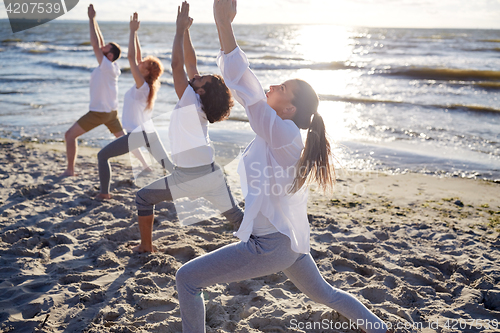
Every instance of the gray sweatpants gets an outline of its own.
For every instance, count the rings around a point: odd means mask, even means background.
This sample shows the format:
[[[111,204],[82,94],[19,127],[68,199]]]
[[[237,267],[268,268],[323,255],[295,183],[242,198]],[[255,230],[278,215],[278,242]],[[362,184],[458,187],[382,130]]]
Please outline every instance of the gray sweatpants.
[[[232,223],[235,228],[240,226],[243,217],[243,213],[240,208],[236,205],[221,168],[217,164],[213,163],[212,164],[189,168],[175,167],[171,174],[152,183],[138,191],[136,195],[136,203],[139,216],[148,216],[153,214],[155,204],[164,201],[171,201],[182,198],[198,198],[203,197],[209,201]]]
[[[148,133],[143,131],[139,132],[132,132],[113,141],[99,151],[98,156],[98,165],[101,193],[104,194],[108,194],[110,189],[111,169],[108,161],[110,158],[123,155],[135,149],[142,147],[146,147],[148,150],[163,168],[170,172],[174,171],[174,167],[168,156],[166,151],[156,132]]]
[[[310,254],[300,254],[292,251],[289,237],[280,233],[275,233],[262,236],[251,236],[249,241],[230,244],[212,252],[191,260],[180,268],[176,275],[176,282],[181,314],[183,333],[196,333],[205,332],[205,311],[202,293],[202,288],[219,283],[230,283],[272,274],[281,271],[304,293],[314,301],[326,305],[352,320],[369,333],[385,333],[387,329],[386,324],[369,310],[359,301],[350,294],[333,287],[324,280]]]

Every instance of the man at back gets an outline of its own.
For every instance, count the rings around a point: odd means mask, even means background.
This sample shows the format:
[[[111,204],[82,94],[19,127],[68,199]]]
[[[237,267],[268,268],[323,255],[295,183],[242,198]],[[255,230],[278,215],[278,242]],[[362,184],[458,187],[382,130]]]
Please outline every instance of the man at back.
[[[75,164],[77,152],[77,138],[85,133],[102,124],[106,125],[111,133],[118,137],[124,135],[123,129],[118,117],[118,78],[121,72],[116,61],[120,57],[121,53],[120,47],[115,43],[111,43],[105,44],[103,37],[96,20],[96,13],[92,4],[88,8],[88,12],[91,44],[99,66],[92,72],[90,82],[90,99],[89,112],[80,118],[65,134],[67,158],[67,168],[61,176],[75,176]]]
[[[154,218],[154,205],[162,201],[170,201],[187,197],[191,199],[203,197],[213,204],[231,224],[236,230],[243,218],[243,213],[234,201],[233,197],[225,179],[222,169],[214,162],[214,150],[210,143],[208,132],[208,124],[228,119],[233,103],[231,94],[220,75],[206,75],[200,76],[197,67],[196,55],[190,37],[189,28],[193,22],[189,15],[189,5],[184,1],[178,11],[176,34],[172,49],[172,60],[171,64],[175,90],[179,100],[170,118],[169,137],[171,148],[171,158],[176,167],[171,175],[156,181],[138,191],[136,198],[141,244],[133,249],[138,252],[152,252],[156,250],[152,243],[152,234]]]

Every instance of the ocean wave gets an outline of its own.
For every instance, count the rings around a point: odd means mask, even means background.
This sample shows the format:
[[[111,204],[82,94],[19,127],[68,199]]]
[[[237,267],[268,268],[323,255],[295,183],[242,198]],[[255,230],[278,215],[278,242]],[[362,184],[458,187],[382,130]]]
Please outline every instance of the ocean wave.
[[[491,113],[500,114],[500,109],[495,108],[487,106],[476,105],[454,104],[446,104],[442,105],[436,104],[421,104],[404,101],[386,100],[381,100],[361,97],[337,96],[335,95],[319,95],[320,100],[333,101],[337,101],[358,104],[402,104],[418,106],[423,107],[429,107],[441,109],[465,111],[483,113]]]
[[[361,104],[380,104],[378,103],[387,104],[412,104],[406,102],[391,100],[381,100],[373,99],[365,97],[357,97],[343,96],[331,95],[327,95],[319,94],[320,100],[332,101],[336,101]]]
[[[64,45],[47,45],[47,48],[51,50],[58,51],[77,52],[86,52],[91,51],[93,50],[91,46],[84,44],[85,45],[80,44],[76,46],[72,45],[68,46]]]
[[[500,109],[495,108],[491,107],[476,105],[467,105],[457,104],[454,104],[445,106],[433,105],[436,107],[445,108],[449,110],[459,110],[476,112],[483,113],[491,113],[500,114]]]
[[[324,70],[339,70],[348,69],[358,68],[360,67],[350,65],[344,62],[338,62],[316,63],[286,63],[288,64],[277,62],[279,63],[275,63],[255,62],[255,61],[251,63],[250,67],[255,70],[297,70],[301,69]]]
[[[478,52],[500,52],[500,48],[475,48],[471,49],[465,49],[465,51]]]
[[[256,57],[249,57],[250,61],[252,61],[252,59],[265,60],[274,60],[293,61],[305,61],[305,59],[303,58],[292,58],[280,56],[272,55],[262,55],[264,56]]]
[[[239,116],[230,116],[230,117],[226,119],[232,121],[245,122],[249,122],[248,118]]]
[[[443,68],[412,67],[411,67],[409,68],[396,68],[388,70],[382,70],[378,72],[381,74],[399,76],[404,76],[412,78],[434,80],[479,80],[477,79],[486,80],[500,80],[500,71],[486,70],[463,69]]]
[[[97,66],[93,65],[78,64],[70,63],[66,63],[58,61],[41,61],[37,63],[39,64],[49,66],[59,69],[63,69],[78,70],[91,71]]]
[[[7,95],[14,94],[12,95],[16,94],[25,93],[21,91],[0,91],[0,95]]]
[[[474,83],[474,84],[483,88],[490,89],[500,89],[500,82],[493,82],[489,81],[491,82],[480,82]]]
[[[15,43],[22,42],[22,40],[17,38],[10,38],[2,40],[2,43]]]
[[[492,81],[454,81],[452,80],[448,82],[449,85],[454,86],[462,86],[460,87],[467,86],[471,86],[475,88],[475,89],[494,90],[500,89],[500,82]]]
[[[32,49],[28,49],[30,50],[25,50],[25,52],[32,54],[45,54],[54,52],[53,50],[49,50],[45,49],[46,50]]]
[[[7,83],[5,84],[16,83],[35,83],[39,82],[58,81],[63,81],[57,78],[43,78],[37,77],[33,78],[13,77],[0,77],[0,84]],[[21,92],[25,94],[30,92]]]
[[[11,47],[19,48],[25,52],[32,53],[38,53],[63,52],[85,52],[92,51],[92,47],[87,45],[62,45],[50,44],[46,41],[27,42],[19,41],[14,39],[7,43]]]
[[[452,35],[445,35],[447,36],[439,35],[433,35],[431,36],[420,36],[416,37],[416,39],[429,40],[438,40],[453,39],[456,37]]]
[[[466,38],[468,35],[467,33],[463,33],[450,31],[444,32],[446,31],[439,31],[434,34],[425,36],[420,36],[416,37],[416,39],[420,39],[441,40],[454,40],[462,38]]]

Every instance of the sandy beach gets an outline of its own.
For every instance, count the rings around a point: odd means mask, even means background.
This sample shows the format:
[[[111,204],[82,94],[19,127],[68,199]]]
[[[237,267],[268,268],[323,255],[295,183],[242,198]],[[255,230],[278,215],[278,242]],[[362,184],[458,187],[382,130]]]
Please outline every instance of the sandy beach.
[[[100,201],[93,199],[98,192],[97,149],[81,148],[77,164],[79,178],[57,178],[65,166],[64,146],[23,143],[2,140],[0,144],[0,332],[181,332],[181,324],[175,284],[175,271],[189,260],[237,240],[223,217],[213,217],[194,225],[182,226],[173,203],[158,204],[153,237],[161,252],[153,254],[134,254],[130,248],[138,243],[139,235],[134,198],[139,185],[135,184],[127,156],[113,161],[112,200]],[[447,178],[411,173],[393,175],[340,170],[335,193],[326,196],[311,189],[308,212],[311,226],[311,252],[325,279],[334,286],[352,293],[398,332],[499,332],[500,311],[500,183],[460,178]],[[340,314],[307,298],[282,273],[255,279],[213,286],[205,289],[207,332],[355,332]],[[235,168],[232,163],[226,169],[228,181],[238,199],[242,200]]]

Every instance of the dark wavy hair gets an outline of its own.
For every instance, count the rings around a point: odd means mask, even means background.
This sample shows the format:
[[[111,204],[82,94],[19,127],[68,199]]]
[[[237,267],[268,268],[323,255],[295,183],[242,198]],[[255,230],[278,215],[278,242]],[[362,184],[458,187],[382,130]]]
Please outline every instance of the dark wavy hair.
[[[116,43],[112,42],[108,43],[111,45],[110,53],[114,54],[113,55],[113,59],[112,62],[113,62],[120,58],[121,54],[121,50],[120,46]]]
[[[213,123],[227,119],[234,104],[231,93],[220,75],[211,75],[211,81],[206,83],[202,87],[206,92],[200,96],[203,110],[207,116],[208,122]]]

